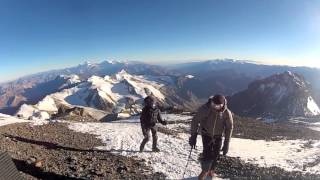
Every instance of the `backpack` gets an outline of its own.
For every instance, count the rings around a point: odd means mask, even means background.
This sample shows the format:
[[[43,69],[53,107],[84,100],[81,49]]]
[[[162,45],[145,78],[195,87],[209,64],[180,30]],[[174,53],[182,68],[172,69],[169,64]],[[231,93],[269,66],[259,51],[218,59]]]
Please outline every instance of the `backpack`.
[[[158,121],[158,119],[159,109],[155,109],[148,107],[144,107],[140,118],[141,122],[141,124],[148,126],[146,127],[151,127],[155,126]]]

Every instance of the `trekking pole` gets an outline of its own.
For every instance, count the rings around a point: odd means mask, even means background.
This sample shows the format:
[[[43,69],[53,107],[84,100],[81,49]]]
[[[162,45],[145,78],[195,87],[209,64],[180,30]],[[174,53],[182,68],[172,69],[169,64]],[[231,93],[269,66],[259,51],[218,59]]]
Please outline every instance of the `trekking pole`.
[[[169,144],[170,151],[171,149],[172,151],[172,146],[170,142],[169,143],[170,140],[170,134],[171,130],[167,127],[165,128],[168,130],[167,135],[167,141]],[[170,122],[168,120],[165,121]]]
[[[182,178],[183,180],[188,166],[189,162],[190,161],[193,148],[191,146],[191,149],[187,160],[187,164],[186,164]]]

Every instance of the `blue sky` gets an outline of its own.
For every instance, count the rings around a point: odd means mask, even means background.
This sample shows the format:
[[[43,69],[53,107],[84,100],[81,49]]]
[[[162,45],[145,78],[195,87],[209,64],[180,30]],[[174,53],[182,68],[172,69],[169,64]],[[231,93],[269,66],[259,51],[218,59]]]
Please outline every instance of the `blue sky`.
[[[184,61],[224,58],[245,59],[282,64],[315,66],[320,67],[320,18],[320,1],[316,0],[201,0],[162,0],[156,1],[144,0],[53,0],[0,0],[0,81],[12,79],[22,75],[57,68],[75,65],[87,60],[100,61],[108,59],[123,60],[137,60],[152,63],[158,63],[165,62],[176,63]]]

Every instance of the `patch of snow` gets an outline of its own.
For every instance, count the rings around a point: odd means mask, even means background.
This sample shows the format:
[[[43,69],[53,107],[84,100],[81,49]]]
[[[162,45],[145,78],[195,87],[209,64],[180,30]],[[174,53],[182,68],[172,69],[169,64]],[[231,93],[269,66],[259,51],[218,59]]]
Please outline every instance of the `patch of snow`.
[[[34,116],[42,120],[49,120],[50,118],[50,116],[48,112],[43,111],[39,111],[37,112],[32,116]]]
[[[60,89],[64,89],[70,87],[72,85],[77,84],[81,82],[80,77],[77,75],[72,74],[74,75],[60,75],[60,77],[65,79],[66,81],[67,82],[63,84],[60,88]]]
[[[31,105],[23,104],[19,109],[16,114],[16,116],[19,116],[26,119],[35,119],[33,118],[44,120],[50,119],[50,114],[48,113],[54,113],[58,111],[58,109],[53,98],[51,96],[47,96],[37,104],[35,105]]]
[[[290,122],[295,123],[297,123],[305,125],[310,129],[317,131],[320,131],[320,118],[318,117],[311,117],[313,118],[307,117],[309,118],[303,117],[294,117],[296,118],[292,118],[291,117]]]
[[[49,123],[49,121],[48,121],[37,119],[31,121],[29,120],[17,118],[17,117],[4,114],[1,114],[0,112],[0,126],[3,126],[11,124],[22,123],[30,123],[30,125],[35,126],[39,125],[43,125]]]
[[[28,118],[33,116],[36,110],[32,105],[23,104],[20,108],[16,114],[16,115],[24,118]]]
[[[316,131],[320,131],[320,123],[316,124],[312,125],[314,126],[309,126],[309,128]]]
[[[134,76],[129,74],[124,70],[122,70],[114,76],[106,76],[102,78],[95,76],[90,78],[89,81],[96,87],[104,93],[100,94],[106,99],[111,102],[115,103],[121,99],[125,97],[129,97],[135,100],[147,97],[146,89],[150,91],[154,95],[161,100],[163,100],[166,98],[164,96],[159,90],[163,85],[156,82],[147,80],[142,76]],[[137,94],[132,94],[129,89],[133,90]],[[126,85],[125,81],[128,83]]]
[[[122,97],[119,94],[111,92],[114,85],[114,83],[112,82],[107,81],[103,78],[97,76],[93,76],[87,81],[92,83],[92,85],[91,89],[97,89],[98,91],[99,96],[100,96],[109,102],[113,104],[115,104],[117,100],[118,100]]]
[[[294,76],[294,75],[291,71],[287,71],[284,73],[286,73],[290,76]]]
[[[313,146],[310,148],[305,148],[304,146],[311,142],[303,140],[287,140],[275,141],[255,140],[235,138],[232,138],[229,155],[235,157],[240,157],[240,159],[244,160],[251,163],[256,164],[262,167],[269,167],[276,166],[288,171],[297,171],[314,173],[319,174],[320,170],[320,164],[318,164],[313,167],[307,167],[306,165],[313,162],[318,158],[319,146]],[[310,144],[317,145],[319,141],[315,141]]]
[[[305,83],[300,78],[290,71],[286,71],[285,74],[288,75],[287,80],[291,81],[290,80],[292,77],[293,79],[295,84],[300,87],[305,87]]]
[[[160,100],[162,100],[162,102],[165,98],[165,96],[161,93],[159,89],[165,85],[152,81],[149,81],[142,76],[133,76],[128,74],[123,70],[118,74],[116,75],[121,76],[120,79],[124,79],[134,88],[135,92],[143,98],[144,98],[149,95],[146,91],[147,90]]]
[[[77,75],[71,75],[67,77],[68,79],[68,84],[71,84],[69,85],[74,84],[82,82],[81,81],[79,76]]]
[[[314,115],[318,115],[320,114],[320,110],[318,106],[311,96],[309,96],[308,99],[307,107],[312,114]]]
[[[38,126],[47,124],[51,121],[47,120],[41,119],[35,117],[33,118],[29,121],[29,122],[31,126]]]
[[[112,60],[107,60],[106,62],[110,64],[115,64],[118,63]]]
[[[193,79],[195,77],[192,75],[186,75],[185,77],[189,79]]]
[[[85,61],[85,62],[79,65],[84,66],[85,66],[89,67],[93,65],[94,64],[89,61]]]
[[[4,114],[1,114],[0,112],[0,126],[3,126],[11,124],[20,123],[30,122],[30,121],[22,119],[19,119],[19,118]]]
[[[36,106],[38,110],[42,111],[57,112],[58,110],[58,109],[53,98],[50,96],[46,96],[44,99],[39,102]]]
[[[128,118],[132,115],[128,113],[119,113],[118,116],[118,118],[122,119],[124,118]]]

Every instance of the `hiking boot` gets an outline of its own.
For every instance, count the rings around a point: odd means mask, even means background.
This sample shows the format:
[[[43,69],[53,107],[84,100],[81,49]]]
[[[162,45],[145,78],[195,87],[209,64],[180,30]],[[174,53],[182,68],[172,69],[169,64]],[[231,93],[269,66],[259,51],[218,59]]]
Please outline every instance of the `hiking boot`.
[[[216,177],[218,175],[213,171],[215,170],[211,170],[208,172],[208,176],[212,177]]]
[[[151,150],[154,152],[161,152],[159,151],[161,150],[156,147]]]
[[[138,151],[143,152],[144,148],[144,146],[140,146],[140,150]]]

